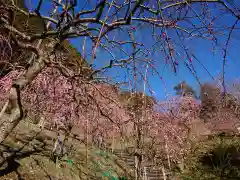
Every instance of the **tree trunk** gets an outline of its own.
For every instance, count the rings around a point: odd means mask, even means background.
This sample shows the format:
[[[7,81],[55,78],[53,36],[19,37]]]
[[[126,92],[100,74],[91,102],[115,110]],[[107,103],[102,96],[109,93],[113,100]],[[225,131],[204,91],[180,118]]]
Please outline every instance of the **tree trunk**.
[[[139,168],[139,160],[138,156],[135,156],[135,180],[139,180],[140,179]]]
[[[49,52],[51,54],[54,50],[56,43],[49,43],[48,46],[45,51],[47,50],[47,53],[43,53],[40,49],[39,51],[39,55],[37,59],[33,58],[35,57],[34,53],[30,59],[30,61],[32,64],[25,73],[20,76],[13,84],[11,89],[10,90],[9,99],[7,103],[6,102],[7,106],[6,108],[4,107],[0,113],[0,122],[4,122],[0,128],[0,143],[2,143],[3,142],[5,138],[7,138],[11,131],[14,129],[24,116],[23,117],[23,112],[20,93],[23,88],[24,88],[34,80],[34,79],[41,71],[45,66],[45,62],[44,59],[50,58],[50,60],[56,56],[47,56]],[[38,50],[43,40],[41,39],[40,39],[36,47]],[[53,11],[52,15],[56,14],[57,10],[58,10],[58,6],[56,6]],[[51,22],[49,21],[46,26],[46,29],[49,29]],[[7,22],[10,24],[11,18],[8,18]],[[62,0],[58,0],[58,3],[61,3]],[[31,62],[35,60],[33,63]]]
[[[142,142],[141,129],[139,121],[139,115],[137,115],[136,120],[137,118],[137,123],[135,123],[136,134],[136,138],[135,155],[135,180],[140,180],[141,178],[141,170],[142,158],[142,154],[141,150],[142,144],[141,144]]]
[[[22,106],[21,101],[20,91],[30,83],[31,83],[38,74],[44,67],[45,64],[42,56],[41,56],[37,59],[36,59],[32,66],[22,75],[14,82],[10,90],[9,98],[8,101],[7,108],[2,109],[0,118],[0,122],[3,122],[1,127],[0,128],[0,143],[2,143],[8,136],[12,130],[13,130],[23,117],[23,110]]]

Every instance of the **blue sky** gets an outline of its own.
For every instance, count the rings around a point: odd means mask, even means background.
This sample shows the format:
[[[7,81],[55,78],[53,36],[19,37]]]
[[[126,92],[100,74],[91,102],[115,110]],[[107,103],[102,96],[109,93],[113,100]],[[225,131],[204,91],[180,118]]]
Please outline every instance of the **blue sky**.
[[[198,58],[204,66],[212,75],[214,77],[222,73],[223,52],[223,48],[226,42],[227,36],[226,31],[221,31],[224,35],[217,35],[218,46],[214,47],[211,41],[199,39],[188,39],[178,40],[175,30],[167,30],[167,35],[179,45],[174,48],[180,55],[176,55],[175,59],[179,62],[177,74],[173,73],[170,67],[165,68],[165,59],[159,46],[154,53],[152,52],[148,58],[150,58],[155,62],[155,66],[162,78],[161,80],[158,75],[153,75],[149,72],[148,76],[149,86],[155,93],[154,95],[157,99],[162,100],[166,97],[166,93],[169,95],[174,95],[173,86],[183,80],[187,81],[194,89],[198,90],[199,86],[195,78],[183,64],[183,56],[187,63],[189,63],[179,44],[184,43],[188,49],[189,53]],[[225,77],[227,82],[230,82],[239,77],[240,75],[239,67],[240,69],[240,51],[238,46],[240,45],[240,21],[236,26],[234,31],[233,31],[228,50],[227,58],[226,73]],[[142,29],[137,29],[134,33],[135,38],[146,46],[151,48],[154,43],[154,40],[151,35],[152,31],[148,26]],[[192,57],[192,65],[188,64],[194,67],[201,82],[208,82],[212,81],[211,77],[197,61]],[[94,62],[96,67],[107,65],[112,58],[110,54],[99,47],[97,54],[97,58]],[[128,80],[126,70],[118,69],[115,68],[104,73],[114,80],[119,81]],[[236,20],[232,15],[222,15],[220,19],[215,22],[214,26],[222,27],[225,25],[231,27]],[[71,40],[72,44],[82,53],[82,48],[83,38],[79,38],[77,39]],[[111,37],[115,36],[122,40],[126,39],[128,34],[121,32],[115,32],[109,35]],[[49,0],[45,0],[42,13],[48,13],[52,7]],[[114,48],[110,49],[116,58],[123,58],[125,55]],[[26,0],[29,7],[34,8],[36,0]],[[87,52],[91,52],[92,44],[87,40]],[[124,46],[125,50],[129,52],[133,51],[130,45]],[[78,4],[80,8],[84,8],[85,2],[84,0]],[[235,6],[240,8],[240,1],[238,0],[234,1]],[[139,82],[138,86],[138,90],[142,90],[143,85]],[[211,14],[219,14],[219,10],[213,10]],[[192,22],[198,25],[200,23],[197,19]],[[85,8],[90,9],[91,5],[87,4]],[[95,0],[91,0],[92,4],[94,4]],[[142,67],[142,71],[144,72],[144,68]]]

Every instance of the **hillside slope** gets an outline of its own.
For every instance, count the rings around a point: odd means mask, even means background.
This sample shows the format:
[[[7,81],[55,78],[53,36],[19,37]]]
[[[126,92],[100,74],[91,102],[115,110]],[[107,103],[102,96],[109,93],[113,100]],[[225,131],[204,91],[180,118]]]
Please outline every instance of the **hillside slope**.
[[[75,137],[69,138],[66,144],[67,154],[56,163],[51,159],[51,152],[53,148],[54,139],[56,138],[57,134],[53,131],[45,130],[41,131],[39,127],[26,121],[22,121],[4,143],[1,147],[1,160],[0,179],[11,179],[36,180],[59,179],[63,180],[70,179],[68,180],[101,179],[109,173],[114,177],[123,176],[131,176],[131,174],[128,170],[127,166],[123,162],[115,163],[118,161],[115,156],[110,153],[106,156],[103,151],[95,147],[90,144],[87,146],[79,139]]]

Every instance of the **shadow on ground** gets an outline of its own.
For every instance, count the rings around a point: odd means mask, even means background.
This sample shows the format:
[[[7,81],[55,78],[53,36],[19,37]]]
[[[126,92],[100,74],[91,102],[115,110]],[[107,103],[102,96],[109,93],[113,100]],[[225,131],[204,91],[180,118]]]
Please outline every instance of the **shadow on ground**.
[[[16,180],[55,180],[82,180],[86,179],[95,180],[101,180],[103,177],[103,172],[109,169],[113,171],[115,176],[126,175],[130,175],[126,166],[117,162],[112,155],[107,158],[100,156],[95,153],[100,150],[93,147],[88,147],[88,160],[86,157],[86,147],[83,141],[76,138],[70,140],[72,149],[56,163],[51,160],[51,152],[54,140],[57,135],[55,132],[46,130],[42,131],[33,125],[29,126],[26,122],[22,122],[8,138],[4,142],[0,147],[0,180],[10,180],[8,179]],[[100,166],[96,167],[99,162]],[[70,144],[66,144],[68,148]]]

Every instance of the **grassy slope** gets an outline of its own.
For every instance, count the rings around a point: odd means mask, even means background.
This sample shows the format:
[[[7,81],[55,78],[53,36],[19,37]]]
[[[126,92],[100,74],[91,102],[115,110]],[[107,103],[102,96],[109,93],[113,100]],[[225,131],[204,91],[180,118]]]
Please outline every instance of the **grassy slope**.
[[[104,177],[103,173],[106,171],[112,170],[114,176],[121,175],[127,175],[126,169],[128,169],[126,165],[116,159],[116,157],[108,153],[108,157],[104,157],[104,154],[100,155],[100,150],[94,147],[88,147],[88,158],[86,162],[86,146],[77,140],[71,139],[71,144],[73,144],[73,150],[71,150],[67,157],[63,158],[57,166],[50,158],[50,154],[53,142],[52,138],[56,137],[56,133],[46,130],[39,133],[40,130],[34,124],[30,124],[23,121],[5,142],[3,146],[1,146],[2,151],[1,162],[5,162],[0,171],[0,179],[22,179],[30,180],[45,179],[60,179],[64,180],[69,179],[73,180],[86,179],[94,179],[99,180]],[[67,162],[63,159],[72,159],[73,164]]]

